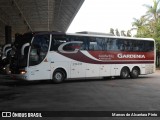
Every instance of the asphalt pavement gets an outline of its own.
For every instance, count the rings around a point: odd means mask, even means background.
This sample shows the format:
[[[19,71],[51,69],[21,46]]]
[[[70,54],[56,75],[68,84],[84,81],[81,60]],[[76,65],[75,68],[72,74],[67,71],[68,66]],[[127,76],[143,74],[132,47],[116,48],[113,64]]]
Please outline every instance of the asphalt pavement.
[[[4,75],[0,75],[0,111],[160,111],[160,70],[156,70],[156,73],[153,74],[140,76],[138,79],[127,79],[111,78],[107,78],[104,80],[100,79],[80,80],[68,80],[61,84],[54,84],[49,81],[37,81],[33,82],[17,81],[13,80],[8,76]]]

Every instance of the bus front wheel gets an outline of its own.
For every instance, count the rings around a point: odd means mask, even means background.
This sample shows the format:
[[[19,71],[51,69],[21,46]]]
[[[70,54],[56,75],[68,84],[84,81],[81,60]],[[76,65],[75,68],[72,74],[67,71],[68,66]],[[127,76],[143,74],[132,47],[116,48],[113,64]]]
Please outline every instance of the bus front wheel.
[[[65,73],[61,70],[56,70],[53,74],[53,78],[52,78],[54,83],[60,83],[64,81],[65,77]]]

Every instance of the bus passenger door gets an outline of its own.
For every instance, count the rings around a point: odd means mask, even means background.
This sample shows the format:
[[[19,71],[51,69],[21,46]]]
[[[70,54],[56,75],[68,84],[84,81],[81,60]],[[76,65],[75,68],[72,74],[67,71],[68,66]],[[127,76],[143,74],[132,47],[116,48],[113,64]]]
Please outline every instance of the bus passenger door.
[[[71,64],[70,69],[71,78],[85,78],[85,65],[87,64],[80,62],[71,62],[70,66]]]
[[[37,80],[50,79],[50,63],[47,61],[45,61],[36,66],[29,66],[30,76],[31,79],[33,80]]]

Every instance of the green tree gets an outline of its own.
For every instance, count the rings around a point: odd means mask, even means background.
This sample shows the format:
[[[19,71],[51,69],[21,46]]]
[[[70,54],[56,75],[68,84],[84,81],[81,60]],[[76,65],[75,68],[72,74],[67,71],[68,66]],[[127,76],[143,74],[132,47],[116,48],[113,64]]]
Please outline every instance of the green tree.
[[[148,29],[147,31],[148,27],[147,20],[145,16],[141,16],[140,19],[133,18],[134,22],[132,22],[132,26],[136,28],[133,29],[137,29],[137,33],[136,37],[144,37],[148,31]]]
[[[147,8],[146,14],[144,15],[139,19],[134,19],[134,22],[131,24],[136,27],[137,31],[137,35],[135,36],[140,37],[147,37],[154,38],[156,41],[157,53],[159,53],[160,51],[160,5],[159,7],[160,0],[151,0],[153,1],[153,5],[145,5],[147,4],[143,5]]]
[[[160,22],[159,16],[160,14],[160,10],[159,6],[160,0],[153,0],[153,5],[145,5],[147,4],[143,5],[147,8],[146,16],[148,17],[148,21],[150,33],[152,33],[151,36],[152,37],[156,37],[158,35],[159,36],[160,35],[158,31],[160,29],[156,28],[159,26]]]
[[[144,4],[144,5],[147,9],[146,16],[149,16],[150,20],[154,20],[155,23],[158,22],[160,12],[160,8],[158,7],[160,0],[153,0],[153,7],[152,5],[148,5]]]

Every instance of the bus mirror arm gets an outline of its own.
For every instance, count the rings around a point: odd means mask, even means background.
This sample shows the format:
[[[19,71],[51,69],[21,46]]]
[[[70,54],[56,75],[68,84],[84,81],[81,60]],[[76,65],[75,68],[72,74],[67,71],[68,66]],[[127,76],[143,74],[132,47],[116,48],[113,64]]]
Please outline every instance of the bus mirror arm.
[[[6,44],[3,48],[3,54],[5,54],[5,50],[7,47],[11,47],[11,44]]]
[[[3,48],[2,56],[2,60],[6,58],[7,54],[12,48],[9,48],[9,49],[6,47],[11,47],[11,44],[6,44]],[[8,49],[6,49],[6,48],[7,48]]]
[[[28,46],[30,46],[30,43],[26,43],[22,46],[21,50],[21,54],[24,55],[24,49]]]
[[[7,56],[8,52],[13,49],[11,48],[7,49],[5,52],[5,56]]]

